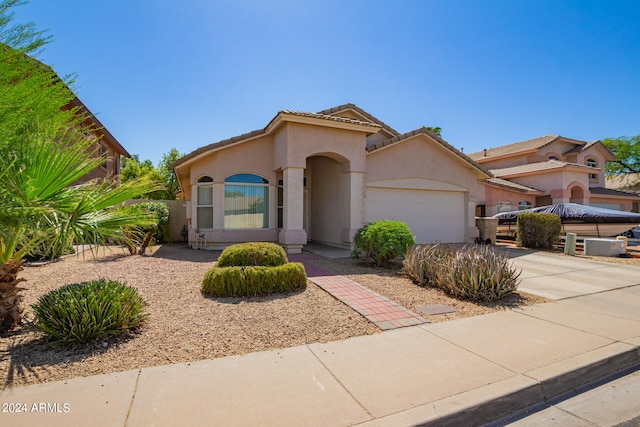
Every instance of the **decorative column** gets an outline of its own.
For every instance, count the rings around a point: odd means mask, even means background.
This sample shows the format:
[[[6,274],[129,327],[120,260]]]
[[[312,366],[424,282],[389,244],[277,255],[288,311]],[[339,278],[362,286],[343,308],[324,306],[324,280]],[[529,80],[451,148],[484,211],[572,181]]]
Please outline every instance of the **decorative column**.
[[[289,167],[283,170],[283,194],[284,198],[283,227],[279,235],[279,241],[285,248],[288,254],[292,254],[301,253],[303,245],[307,243],[307,236],[303,226],[303,196],[304,168]]]
[[[365,186],[364,183],[364,172],[358,172],[350,171],[343,174],[343,179],[342,183],[343,187],[347,189],[345,200],[346,210],[344,214],[346,217],[345,226],[341,231],[341,238],[342,242],[347,244],[351,247],[353,242],[353,238],[357,231],[364,223],[365,216],[364,199]]]

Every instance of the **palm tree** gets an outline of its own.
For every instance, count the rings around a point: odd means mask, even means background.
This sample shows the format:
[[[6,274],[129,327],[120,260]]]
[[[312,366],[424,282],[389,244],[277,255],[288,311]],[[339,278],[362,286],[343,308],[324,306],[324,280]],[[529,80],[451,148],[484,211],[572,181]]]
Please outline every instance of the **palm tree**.
[[[78,179],[97,167],[105,160],[94,151],[95,144],[75,128],[61,132],[52,132],[56,140],[41,135],[28,137],[13,142],[10,147],[0,147],[0,238],[0,331],[9,330],[19,323],[22,317],[21,297],[19,284],[23,279],[18,278],[25,256],[36,247],[44,245],[53,256],[72,243],[80,244],[101,245],[114,240],[125,243],[126,239],[135,239],[135,234],[124,231],[149,226],[155,218],[138,211],[121,208],[123,201],[163,188],[146,180],[134,180],[119,186],[107,180],[97,180],[78,185],[73,185]]]

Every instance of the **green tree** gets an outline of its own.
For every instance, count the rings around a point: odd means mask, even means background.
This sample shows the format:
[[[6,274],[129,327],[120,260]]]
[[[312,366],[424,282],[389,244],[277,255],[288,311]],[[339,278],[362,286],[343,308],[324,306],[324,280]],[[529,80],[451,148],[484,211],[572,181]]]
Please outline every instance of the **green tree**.
[[[176,200],[176,193],[180,190],[176,176],[171,165],[173,163],[183,156],[176,148],[171,148],[168,153],[164,154],[157,168],[165,188],[166,188],[164,200]]]
[[[149,158],[141,162],[138,153],[129,158],[123,159],[121,169],[121,178],[122,182],[127,182],[131,180],[144,177],[163,186],[162,190],[156,191],[143,195],[144,198],[155,200],[176,200],[176,194],[179,190],[178,183],[173,170],[170,165],[182,156],[176,148],[172,148],[168,153],[164,154],[156,169]]]
[[[123,242],[128,239],[121,231],[128,227],[146,227],[155,219],[141,213],[117,208],[123,201],[162,187],[145,179],[133,180],[119,186],[108,180],[93,181],[75,186],[76,180],[99,166],[105,160],[98,155],[96,141],[84,138],[84,131],[79,125],[84,119],[80,111],[65,109],[74,96],[68,86],[69,82],[58,78],[53,71],[27,55],[36,53],[50,40],[32,24],[12,24],[13,17],[12,8],[25,3],[19,0],[2,0],[0,7],[0,332],[10,329],[22,320],[22,308],[19,284],[24,280],[19,277],[25,255],[44,244],[48,253],[55,254],[71,242],[83,244],[101,245],[114,240]]]
[[[423,129],[425,129],[431,132],[440,137],[442,136],[441,133],[442,130],[441,127],[423,126]]]
[[[640,173],[640,135],[635,135],[637,136],[629,137],[607,138],[602,140],[603,144],[612,151],[612,153],[616,156],[616,160],[607,163],[606,168],[606,173],[609,175],[624,173]]]

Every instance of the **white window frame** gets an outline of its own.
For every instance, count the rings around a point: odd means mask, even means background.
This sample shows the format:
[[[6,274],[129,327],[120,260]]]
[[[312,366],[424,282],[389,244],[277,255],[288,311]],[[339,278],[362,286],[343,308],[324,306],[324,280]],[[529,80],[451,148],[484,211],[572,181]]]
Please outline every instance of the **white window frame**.
[[[203,176],[197,179],[196,186],[196,225],[198,230],[209,229],[213,229],[213,214],[214,200],[213,179],[209,176]],[[200,223],[201,219],[200,212],[202,207],[202,209],[208,208],[211,209],[211,227],[202,227]],[[200,188],[209,188],[211,192],[211,203],[209,204],[201,203],[200,198]]]

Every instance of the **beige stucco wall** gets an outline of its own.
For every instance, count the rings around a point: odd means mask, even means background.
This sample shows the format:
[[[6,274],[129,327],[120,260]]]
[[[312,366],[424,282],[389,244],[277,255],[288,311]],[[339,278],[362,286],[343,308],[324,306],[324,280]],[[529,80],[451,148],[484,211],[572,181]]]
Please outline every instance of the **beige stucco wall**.
[[[367,170],[365,174],[365,185],[377,182],[395,180],[406,180],[404,185],[409,185],[412,181],[422,189],[444,191],[457,191],[464,194],[464,215],[466,219],[466,228],[465,235],[467,240],[472,239],[478,235],[478,231],[475,225],[475,211],[477,182],[478,176],[471,166],[466,166],[460,158],[449,152],[426,135],[419,134],[415,137],[395,143],[389,146],[372,152],[367,155]]]
[[[510,201],[514,210],[518,209],[518,204],[523,201],[529,202],[533,208],[536,206],[536,195],[530,195],[508,190],[480,183],[479,187],[486,191],[486,195],[479,204],[485,204],[485,212],[486,216],[492,216],[498,213],[497,210],[497,203],[503,201]]]
[[[463,187],[469,191],[475,202],[475,195],[477,178],[471,168],[463,166],[462,161],[454,155],[449,153],[437,143],[430,140],[426,135],[420,134],[413,138],[405,140],[367,154],[367,170],[365,176],[365,183],[381,180],[401,178],[426,178]]]
[[[322,155],[330,157],[345,164],[345,171],[349,170],[365,172],[365,155],[366,135],[363,133],[339,129],[296,123],[286,123],[275,132],[275,150],[273,169],[283,169],[289,167],[305,168],[307,158],[316,155]]]

